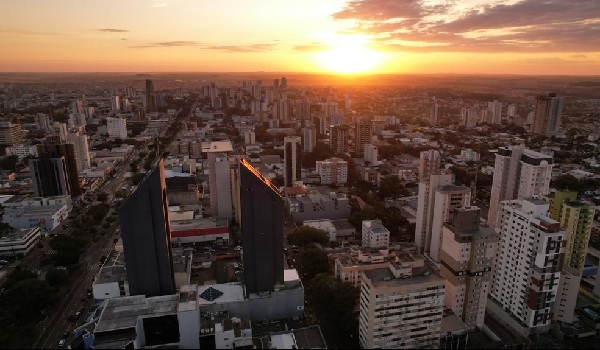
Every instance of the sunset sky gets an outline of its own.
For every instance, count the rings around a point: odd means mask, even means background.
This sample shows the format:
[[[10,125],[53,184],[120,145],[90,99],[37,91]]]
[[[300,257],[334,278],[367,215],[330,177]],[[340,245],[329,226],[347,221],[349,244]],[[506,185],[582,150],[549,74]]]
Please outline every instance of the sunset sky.
[[[248,72],[257,71],[290,72],[445,73],[486,74],[549,74],[600,75],[600,0],[520,0],[502,1],[480,0],[463,1],[411,0],[231,0],[227,1],[183,0],[0,0],[0,71],[87,72]]]

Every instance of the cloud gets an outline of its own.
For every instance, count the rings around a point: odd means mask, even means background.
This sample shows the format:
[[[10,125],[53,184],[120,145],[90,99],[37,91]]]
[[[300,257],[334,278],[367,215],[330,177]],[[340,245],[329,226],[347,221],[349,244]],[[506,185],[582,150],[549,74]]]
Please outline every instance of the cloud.
[[[318,52],[327,50],[331,48],[331,46],[325,44],[317,43],[313,43],[315,44],[301,45],[297,45],[293,47],[295,51],[310,52]]]
[[[268,51],[274,48],[276,46],[273,44],[254,44],[252,45],[213,45],[202,47],[205,49],[224,51],[233,52],[261,52]]]
[[[168,41],[164,42],[161,42],[153,43],[145,45],[139,45],[127,46],[130,48],[147,48],[168,47],[177,47],[196,46],[200,46],[202,42],[194,41]]]
[[[584,52],[600,50],[600,7],[597,0],[523,0],[513,3],[503,3],[481,2],[469,4],[462,1],[447,1],[441,4],[434,4],[430,1],[408,0],[403,1],[391,0],[353,0],[338,12],[333,14],[332,18],[339,21],[348,21],[355,24],[350,31],[369,35],[382,48],[390,50],[416,51],[515,52]]]
[[[129,32],[129,30],[121,29],[107,28],[103,28],[105,29],[99,29],[97,30],[103,32],[116,33],[120,33]]]
[[[21,30],[10,30],[0,29],[0,33],[12,34],[16,35],[37,36],[56,36],[63,35],[62,33],[56,32],[43,31]]]

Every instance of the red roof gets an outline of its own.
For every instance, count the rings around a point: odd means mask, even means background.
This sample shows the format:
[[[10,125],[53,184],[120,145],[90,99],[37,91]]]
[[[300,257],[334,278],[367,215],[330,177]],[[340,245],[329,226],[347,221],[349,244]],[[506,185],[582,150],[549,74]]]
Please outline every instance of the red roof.
[[[206,228],[201,229],[197,229],[174,231],[170,232],[172,237],[185,237],[202,236],[218,234],[228,234],[229,232],[228,227],[224,227]]]

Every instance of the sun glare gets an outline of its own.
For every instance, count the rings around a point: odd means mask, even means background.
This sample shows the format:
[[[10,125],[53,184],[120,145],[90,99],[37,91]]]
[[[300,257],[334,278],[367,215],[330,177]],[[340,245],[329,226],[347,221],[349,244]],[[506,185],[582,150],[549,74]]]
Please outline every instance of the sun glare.
[[[383,55],[367,47],[366,40],[360,37],[352,37],[347,36],[343,37],[337,37],[333,42],[329,50],[317,54],[317,59],[322,67],[327,71],[346,74],[371,72],[378,69],[378,65],[383,61]]]

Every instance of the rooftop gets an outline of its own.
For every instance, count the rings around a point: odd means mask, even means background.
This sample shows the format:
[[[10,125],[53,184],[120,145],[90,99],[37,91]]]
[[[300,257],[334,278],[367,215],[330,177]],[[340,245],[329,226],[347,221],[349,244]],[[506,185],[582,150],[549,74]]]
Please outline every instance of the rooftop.
[[[213,141],[209,143],[203,143],[202,148],[202,152],[212,153],[217,152],[231,152],[233,151],[233,147],[231,141],[227,140],[229,141]]]
[[[127,276],[125,266],[104,266],[100,271],[94,283],[95,284],[101,284],[118,282],[127,280]]]
[[[417,284],[429,283],[433,282],[443,284],[445,280],[442,278],[428,271],[421,275],[408,277],[409,278],[395,278],[392,272],[389,268],[382,268],[380,269],[371,270],[363,272],[367,278],[371,280],[374,286],[379,287],[386,287],[390,288],[406,286]]]
[[[219,303],[221,304],[230,302],[243,301],[244,299],[244,288],[242,284],[236,283],[224,283],[226,284],[208,285],[198,286],[198,305],[200,306]],[[207,292],[206,296],[211,295],[216,297],[214,298],[210,297],[207,299],[202,297],[203,293],[210,289],[214,292]],[[217,296],[215,295],[220,294]]]
[[[97,333],[114,331],[123,329],[134,328],[138,318],[146,316],[151,317],[161,316],[175,314],[179,303],[179,295],[174,295],[160,296],[147,298],[143,295],[133,296],[109,299],[101,314],[100,318],[96,326],[95,331]]]

